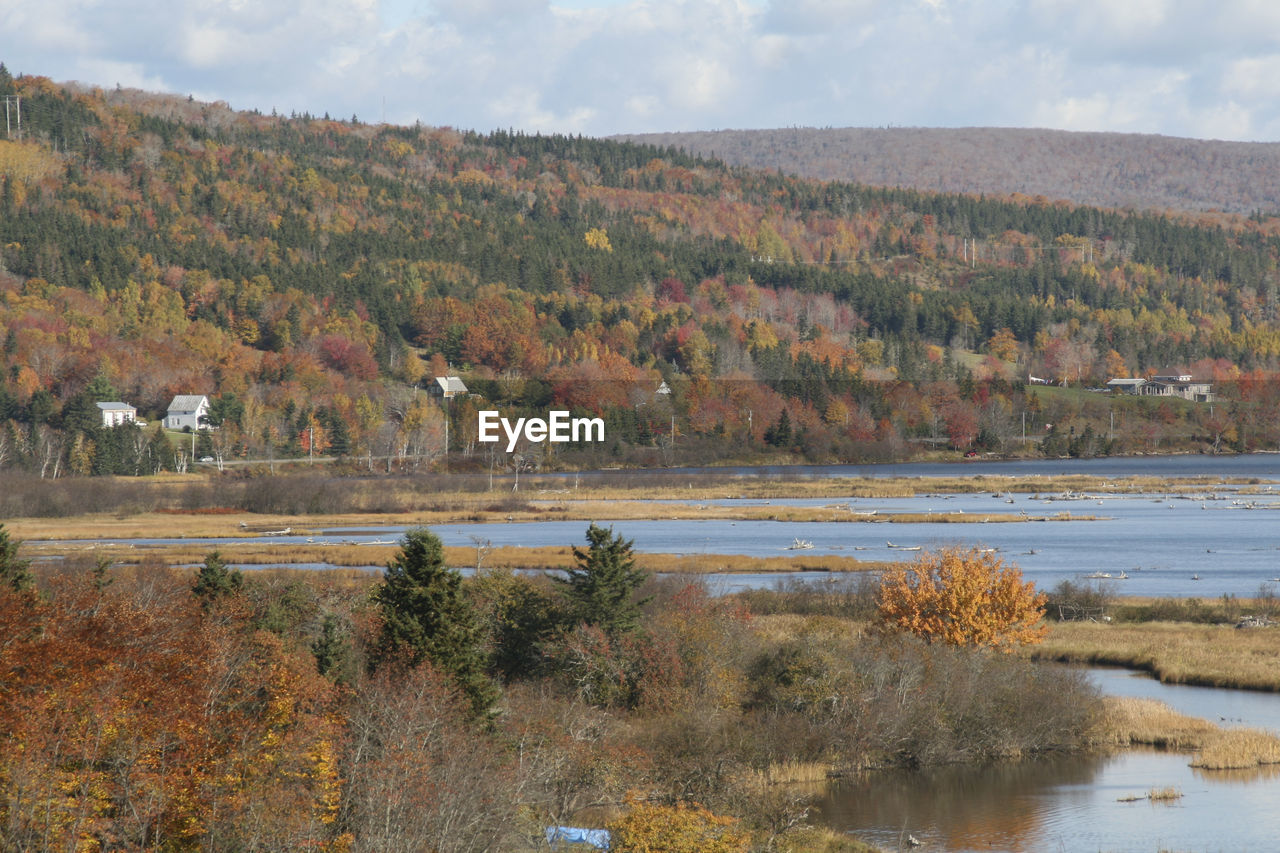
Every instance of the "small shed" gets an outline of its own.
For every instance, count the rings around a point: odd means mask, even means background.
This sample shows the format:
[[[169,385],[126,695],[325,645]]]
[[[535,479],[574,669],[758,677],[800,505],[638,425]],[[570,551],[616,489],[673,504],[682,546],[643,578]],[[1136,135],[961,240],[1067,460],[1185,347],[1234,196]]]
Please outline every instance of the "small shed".
[[[114,401],[112,402],[100,402],[96,404],[100,411],[103,427],[112,427],[136,421],[137,408],[122,402]]]
[[[435,377],[428,386],[428,390],[431,395],[439,398],[448,399],[458,396],[464,396],[468,395],[468,389],[460,378],[456,376],[446,376],[444,377]]]

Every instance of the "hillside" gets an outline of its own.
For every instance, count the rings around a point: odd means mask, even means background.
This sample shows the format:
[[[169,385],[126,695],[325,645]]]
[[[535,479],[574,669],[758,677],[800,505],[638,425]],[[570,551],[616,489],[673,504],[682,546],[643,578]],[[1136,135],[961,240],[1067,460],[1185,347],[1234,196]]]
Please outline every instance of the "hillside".
[[[1251,143],[1195,140],[1149,135],[1006,128],[793,128],[770,130],[728,130],[708,132],[629,135],[618,139],[677,148],[750,168],[775,169],[805,177],[938,192],[1038,196],[1092,206],[1157,210],[1200,211],[1218,210],[1245,214],[1280,211],[1280,143]]]
[[[1023,424],[1058,452],[1274,447],[1280,438],[1268,381],[1280,358],[1277,287],[1280,221],[1218,214],[1172,217],[1016,199],[996,200],[793,178],[638,143],[369,124],[307,115],[269,116],[163,94],[74,88],[0,70],[0,93],[23,97],[22,133],[0,144],[0,465],[40,474],[148,473],[208,455],[237,461],[328,454],[383,470],[419,470],[440,462],[448,434],[451,465],[671,464],[725,458],[885,459],[928,449],[1024,452]],[[1109,414],[1090,397],[1028,395],[1021,384],[1028,373],[1085,386],[1171,366],[1239,384],[1218,409],[1133,404],[1132,417],[1152,428],[1127,430],[1112,444],[1074,439],[1096,435]],[[532,415],[556,406],[605,418],[608,441],[506,456],[477,443],[477,408]],[[215,430],[190,447],[161,432],[100,429],[96,403],[121,400],[155,423],[175,394],[210,396]],[[447,408],[420,392],[433,376],[461,374],[473,393]]]

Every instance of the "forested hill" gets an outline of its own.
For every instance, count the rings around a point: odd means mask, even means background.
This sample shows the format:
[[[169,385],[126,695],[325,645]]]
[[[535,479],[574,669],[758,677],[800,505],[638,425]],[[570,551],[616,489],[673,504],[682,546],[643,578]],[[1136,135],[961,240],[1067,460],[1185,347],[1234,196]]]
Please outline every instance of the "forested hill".
[[[605,416],[610,441],[581,451],[640,461],[684,461],[672,451],[716,453],[787,452],[822,459],[901,455],[923,445],[1005,450],[1022,424],[1071,424],[1069,413],[1047,412],[1021,386],[1028,373],[1081,386],[1176,365],[1210,377],[1269,376],[1280,358],[1276,266],[1280,253],[1277,220],[1219,215],[1175,218],[1023,200],[991,200],[798,179],[641,144],[505,132],[483,135],[444,128],[377,126],[327,117],[266,115],[140,91],[71,89],[34,75],[14,78],[0,66],[0,94],[22,97],[22,124],[0,149],[0,463],[42,473],[135,473],[174,462],[160,433],[146,441],[97,429],[96,402],[122,400],[155,422],[176,394],[209,394],[219,429],[197,452],[258,459],[308,452],[427,462],[443,450],[442,410],[414,391],[435,375],[461,373],[474,394],[447,410],[458,459],[475,450],[477,405],[537,413],[552,405]],[[1144,450],[1164,447],[1179,417],[1181,441],[1212,433],[1212,445],[1274,446],[1269,412],[1218,407],[1251,419],[1251,430],[1233,433],[1165,412],[1164,425],[1140,438]],[[653,395],[664,380],[674,394]]]
[[[774,169],[807,177],[940,192],[971,193],[1005,196],[1015,193],[1102,207],[1181,211],[1280,212],[1280,143],[1252,143],[1199,140],[1150,135],[1002,128],[794,128],[630,135],[619,139],[674,147],[753,168]]]

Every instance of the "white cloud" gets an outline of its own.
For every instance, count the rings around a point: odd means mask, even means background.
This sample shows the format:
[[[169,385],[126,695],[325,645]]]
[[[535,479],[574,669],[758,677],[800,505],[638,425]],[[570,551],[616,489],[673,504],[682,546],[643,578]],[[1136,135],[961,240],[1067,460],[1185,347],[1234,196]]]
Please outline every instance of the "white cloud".
[[[3,58],[10,70],[94,83],[211,94],[238,107],[376,117],[386,108],[387,119],[488,129],[494,127],[603,134],[625,131],[804,125],[1037,126],[1224,136],[1276,133],[1280,115],[1280,4],[1265,0],[1025,0],[634,0],[168,0],[0,0],[0,18],[24,38],[11,40]]]

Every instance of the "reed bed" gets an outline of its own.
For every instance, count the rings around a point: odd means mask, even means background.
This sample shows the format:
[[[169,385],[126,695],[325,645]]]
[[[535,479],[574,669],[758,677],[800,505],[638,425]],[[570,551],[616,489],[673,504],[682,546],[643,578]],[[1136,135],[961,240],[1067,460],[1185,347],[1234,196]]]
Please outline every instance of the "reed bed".
[[[1273,691],[1280,691],[1280,629],[1270,628],[1236,629],[1230,626],[1164,622],[1153,622],[1129,624],[1073,622],[1052,624],[1044,642],[1032,650],[1032,657],[1070,662],[1125,666],[1148,671],[1164,682]]]
[[[1206,720],[1182,714],[1157,700],[1125,697],[1104,697],[1104,713],[1099,724],[1098,737],[1101,745],[1124,747],[1142,745],[1174,750],[1194,750],[1203,748],[1221,730]]]
[[[1147,799],[1154,801],[1170,801],[1180,799],[1183,795],[1180,789],[1174,786],[1160,788],[1152,788],[1147,795]]]
[[[1210,770],[1248,769],[1266,765],[1280,764],[1280,737],[1265,731],[1243,728],[1222,728],[1206,720],[1182,714],[1155,700],[1124,697],[1105,697],[1104,712],[1098,728],[1099,745],[1124,746],[1146,745],[1164,749],[1193,752],[1192,767]]]
[[[1213,770],[1246,769],[1264,765],[1280,764],[1280,738],[1267,732],[1254,729],[1227,729],[1202,747],[1195,755],[1191,763],[1192,767]]]
[[[829,763],[817,762],[787,761],[774,763],[763,769],[751,771],[746,781],[747,785],[754,788],[763,788],[781,785],[825,785],[836,772],[836,768]]]
[[[1152,788],[1145,794],[1130,794],[1118,798],[1118,802],[1134,802],[1146,800],[1153,802],[1168,802],[1181,799],[1183,795],[1179,788],[1171,786],[1162,788]]]

